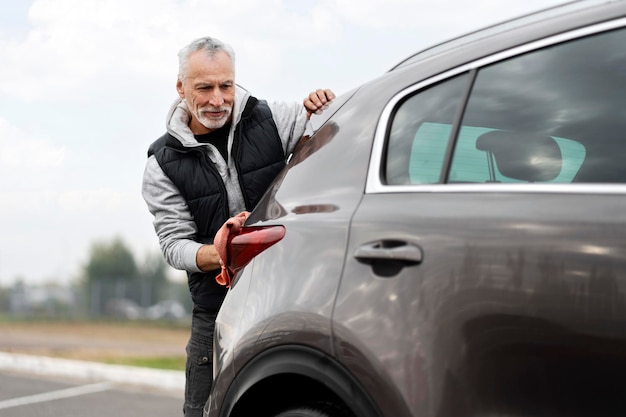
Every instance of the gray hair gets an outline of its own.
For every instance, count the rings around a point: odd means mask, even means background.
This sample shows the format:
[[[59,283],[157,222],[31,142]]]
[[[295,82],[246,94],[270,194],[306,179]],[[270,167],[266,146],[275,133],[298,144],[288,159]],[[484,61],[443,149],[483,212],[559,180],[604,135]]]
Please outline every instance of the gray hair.
[[[233,48],[229,45],[215,38],[210,38],[209,36],[196,39],[186,46],[181,49],[178,53],[179,65],[179,71],[178,78],[183,82],[187,71],[189,56],[196,51],[204,51],[211,58],[221,51],[225,52],[230,57],[234,69],[235,61],[235,53]]]

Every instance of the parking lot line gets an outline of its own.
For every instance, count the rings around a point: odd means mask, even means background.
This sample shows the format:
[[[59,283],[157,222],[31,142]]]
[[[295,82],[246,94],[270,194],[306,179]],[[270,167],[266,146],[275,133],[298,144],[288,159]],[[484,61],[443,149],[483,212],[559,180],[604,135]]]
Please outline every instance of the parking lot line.
[[[18,406],[26,405],[45,402],[60,399],[73,397],[93,393],[105,391],[111,389],[111,383],[107,382],[103,382],[101,383],[85,385],[71,388],[17,398],[1,401],[0,402],[0,410]]]

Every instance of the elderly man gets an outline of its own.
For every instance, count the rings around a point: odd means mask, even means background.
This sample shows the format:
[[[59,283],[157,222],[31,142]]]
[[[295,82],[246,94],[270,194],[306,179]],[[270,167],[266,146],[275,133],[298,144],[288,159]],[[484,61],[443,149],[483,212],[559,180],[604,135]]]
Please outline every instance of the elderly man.
[[[212,382],[212,348],[215,319],[227,289],[216,282],[215,278],[220,272],[220,259],[213,242],[216,233],[225,221],[241,212],[252,210],[278,173],[302,136],[311,114],[321,111],[334,97],[333,91],[320,89],[309,94],[302,103],[269,103],[255,98],[235,83],[234,50],[217,39],[206,37],[195,40],[179,52],[179,72],[176,87],[179,97],[172,106],[166,118],[167,132],[150,146],[143,181],[142,194],[154,219],[154,226],[166,261],[175,268],[187,271],[189,288],[194,306],[192,316],[191,334],[187,349],[186,381],[184,411],[186,417],[201,416],[203,407],[208,398]]]

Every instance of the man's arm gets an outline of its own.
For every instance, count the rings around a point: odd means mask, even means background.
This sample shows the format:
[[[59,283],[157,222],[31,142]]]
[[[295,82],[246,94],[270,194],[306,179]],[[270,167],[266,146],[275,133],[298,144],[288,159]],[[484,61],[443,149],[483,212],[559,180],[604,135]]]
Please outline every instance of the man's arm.
[[[184,198],[180,194],[177,188],[163,172],[153,155],[148,160],[145,168],[142,186],[142,195],[148,206],[149,210],[154,217],[153,224],[160,243],[166,262],[174,268],[194,272],[215,270],[220,268],[219,257],[213,245],[207,245],[194,241],[197,233],[197,227]]]
[[[295,103],[277,102],[269,103],[271,111],[281,139],[285,156],[290,155],[306,131],[307,124],[312,113],[320,114],[335,97],[334,93],[330,90],[319,89],[310,93],[303,101],[302,105]]]

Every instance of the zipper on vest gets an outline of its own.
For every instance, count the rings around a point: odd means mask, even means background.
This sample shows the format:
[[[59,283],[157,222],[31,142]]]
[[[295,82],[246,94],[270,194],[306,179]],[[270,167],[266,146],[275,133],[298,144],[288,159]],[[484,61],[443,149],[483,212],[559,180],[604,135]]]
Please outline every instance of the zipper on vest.
[[[205,149],[199,149],[196,151],[200,152],[210,170],[212,171],[219,180],[219,184],[225,204],[222,208],[222,212],[225,219],[230,218],[229,203],[229,198],[226,187],[219,171],[214,165]],[[228,176],[230,175],[229,168],[227,165]]]

